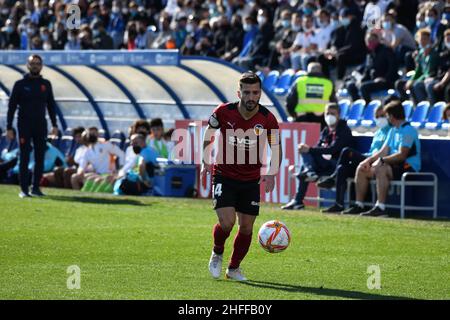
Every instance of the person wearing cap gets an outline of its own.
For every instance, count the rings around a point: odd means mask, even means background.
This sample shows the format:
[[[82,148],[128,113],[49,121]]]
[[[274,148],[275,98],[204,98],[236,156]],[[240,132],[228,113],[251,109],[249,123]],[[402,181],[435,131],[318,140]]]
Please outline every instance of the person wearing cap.
[[[52,135],[58,135],[56,115],[56,103],[54,99],[52,87],[51,83],[40,75],[43,64],[43,60],[39,55],[33,54],[28,59],[27,67],[29,71],[22,79],[15,82],[9,101],[7,116],[7,135],[12,138],[13,136],[13,120],[17,108],[19,108],[17,125],[18,127],[20,150],[20,165],[19,174],[21,191],[19,194],[20,198],[30,197],[29,188],[29,178],[28,165],[30,160],[31,144],[33,142],[34,150],[35,165],[33,172],[33,185],[31,193],[32,196],[44,196],[39,187],[44,167],[44,157],[46,149],[47,124],[46,115],[46,108],[52,124]]]
[[[322,69],[320,64],[316,62],[308,63],[307,71],[308,71],[307,75],[299,77],[290,88],[286,101],[286,108],[288,112],[296,121],[303,122],[317,122],[325,125],[323,115],[326,105],[331,101],[335,101],[334,87],[332,81],[322,75]]]

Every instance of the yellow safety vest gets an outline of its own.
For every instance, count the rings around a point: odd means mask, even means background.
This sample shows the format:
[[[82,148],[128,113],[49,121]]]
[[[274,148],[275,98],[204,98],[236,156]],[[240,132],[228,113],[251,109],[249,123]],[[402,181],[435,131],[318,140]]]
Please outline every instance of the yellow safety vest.
[[[320,77],[306,76],[297,78],[297,88],[298,102],[295,109],[295,112],[300,113],[310,112],[321,113],[325,111],[325,107],[329,100],[332,93],[333,88],[333,84],[329,79]]]

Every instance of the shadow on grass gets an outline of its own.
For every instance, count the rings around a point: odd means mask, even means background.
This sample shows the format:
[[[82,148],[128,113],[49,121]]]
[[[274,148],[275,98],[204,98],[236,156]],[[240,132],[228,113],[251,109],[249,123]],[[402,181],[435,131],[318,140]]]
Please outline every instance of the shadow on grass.
[[[122,205],[145,206],[151,206],[151,203],[142,203],[141,201],[130,199],[116,198],[118,199],[111,198],[89,197],[85,196],[81,197],[76,196],[70,197],[72,196],[49,195],[44,198],[58,201],[75,202],[85,203],[92,204],[103,204],[108,205],[112,204],[117,205]]]
[[[415,300],[408,297],[404,297],[384,295],[374,294],[356,291],[345,290],[328,288],[321,288],[293,285],[280,283],[266,282],[249,280],[245,282],[240,282],[241,284],[260,288],[276,290],[295,293],[304,293],[313,294],[321,296],[335,297],[351,299],[370,300]]]

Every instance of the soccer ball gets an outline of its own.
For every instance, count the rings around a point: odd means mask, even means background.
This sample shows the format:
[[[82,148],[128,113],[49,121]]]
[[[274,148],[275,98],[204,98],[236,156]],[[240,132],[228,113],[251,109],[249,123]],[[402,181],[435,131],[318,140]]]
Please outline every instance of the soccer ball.
[[[262,225],[258,233],[259,242],[263,249],[271,253],[277,253],[285,250],[289,246],[290,240],[290,233],[288,229],[284,223],[280,221],[276,220],[272,220],[267,222]]]

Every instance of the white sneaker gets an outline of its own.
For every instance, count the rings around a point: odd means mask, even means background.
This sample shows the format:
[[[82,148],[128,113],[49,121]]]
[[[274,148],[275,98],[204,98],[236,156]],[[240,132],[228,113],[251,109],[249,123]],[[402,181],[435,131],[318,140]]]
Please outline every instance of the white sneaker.
[[[26,193],[22,191],[19,193],[19,197],[22,198],[31,198],[31,195],[28,193]]]
[[[222,267],[223,255],[216,254],[213,250],[212,252],[209,263],[209,270],[213,278],[219,278],[221,273]]]
[[[226,278],[229,279],[237,281],[247,281],[247,278],[243,275],[241,270],[240,268],[232,269],[227,268],[226,273]]]

